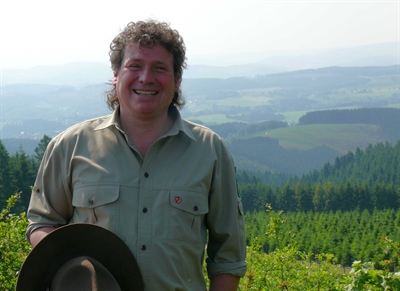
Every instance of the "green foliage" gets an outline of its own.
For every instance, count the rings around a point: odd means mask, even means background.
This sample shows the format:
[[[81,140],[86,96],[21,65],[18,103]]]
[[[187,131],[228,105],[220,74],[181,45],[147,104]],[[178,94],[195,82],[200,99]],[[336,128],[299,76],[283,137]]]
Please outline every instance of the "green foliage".
[[[294,239],[294,233],[287,231],[286,222],[282,215],[282,211],[275,213],[270,205],[267,205],[267,211],[269,215],[268,223],[265,229],[265,236],[274,241],[275,246],[275,250],[267,254],[263,252],[263,246],[262,241],[258,238],[254,238],[247,251],[247,256],[248,270],[245,276],[240,283],[240,290],[262,291],[281,290],[306,290],[310,291],[325,290],[339,290],[344,276],[336,266],[336,260],[332,254],[324,254],[318,255],[313,258],[305,253],[298,250]],[[290,235],[291,239],[285,244],[285,235]]]
[[[324,254],[333,254],[340,265],[350,267],[353,261],[374,261],[378,267],[393,270],[394,266],[400,264],[399,260],[400,246],[394,242],[400,241],[400,229],[398,225],[400,221],[400,210],[376,210],[372,212],[356,210],[349,212],[340,211],[325,213],[301,212],[281,213],[278,221],[271,217],[271,213],[263,211],[253,212],[247,212],[245,216],[247,241],[249,245],[256,238],[265,252],[270,253],[289,244],[301,252],[314,256]],[[265,230],[275,225],[279,226],[278,235]],[[387,238],[380,244],[376,242],[382,238]],[[392,241],[386,237],[390,237],[394,240]]]
[[[392,183],[396,186],[400,185],[400,140],[394,144],[388,143],[378,143],[374,145],[368,145],[364,150],[358,149],[354,152],[349,152],[345,155],[336,158],[333,164],[326,163],[320,171],[314,171],[304,175],[299,181],[304,182],[309,181],[313,183],[329,181],[336,184],[350,180],[361,184],[365,182],[369,185],[380,183],[387,185]]]
[[[288,212],[299,211],[304,212],[313,211],[320,212],[339,211],[367,210],[371,212],[375,209],[381,210],[388,209],[400,209],[400,140],[394,145],[387,143],[383,144],[379,143],[374,146],[368,146],[365,151],[358,149],[354,153],[350,152],[345,155],[336,158],[334,164],[326,163],[320,171],[313,170],[300,178],[275,174],[268,171],[262,172],[238,171],[239,188],[245,211],[262,211],[266,203],[272,204],[276,208]],[[269,159],[279,162],[279,156],[272,155]],[[256,158],[257,148],[254,148],[254,158]],[[294,163],[288,163],[291,167]]]
[[[14,290],[19,270],[31,248],[25,237],[25,233],[28,223],[28,222],[24,213],[17,215],[11,213],[11,209],[17,202],[20,198],[20,194],[15,194],[8,199],[6,207],[0,212],[0,290]]]
[[[385,291],[395,291],[400,290],[400,273],[393,273],[381,270],[376,270],[374,264],[370,262],[362,263],[361,261],[357,261],[353,263],[353,267],[349,275],[348,279],[350,282],[345,285],[344,290],[347,291],[361,291],[365,290],[376,291],[380,290]]]
[[[400,208],[400,187],[396,187],[392,184],[377,183],[370,186],[365,182],[361,184],[349,180],[344,183],[333,184],[332,182],[317,183],[315,186],[308,183],[286,184],[282,187],[278,186],[272,187],[261,182],[256,184],[251,183],[247,184],[239,184],[239,190],[242,198],[245,211],[258,211],[263,210],[266,203],[272,204],[286,212],[293,212],[297,211],[304,212],[312,211],[319,212],[340,211],[367,210],[371,212],[375,209],[379,210],[392,209],[396,210]]]
[[[44,135],[42,139],[40,140],[38,145],[35,149],[34,151],[35,153],[34,157],[37,164],[39,165],[41,161],[46,150],[47,146],[51,140],[51,137]]]
[[[30,156],[26,154],[22,147],[14,154],[10,156],[0,139],[0,208],[6,207],[6,200],[10,192],[11,193],[21,193],[21,199],[18,200],[15,206],[15,212],[22,212],[26,210],[30,199],[31,190],[30,186],[34,184],[37,171],[43,155],[49,142],[50,142],[51,138],[45,135],[40,141],[35,150],[35,156]]]
[[[385,237],[381,240],[386,247],[382,253],[391,254],[389,259],[379,263],[384,269],[377,269],[374,263],[368,262],[355,261],[350,272],[342,272],[337,259],[333,254],[325,253],[315,254],[299,251],[297,238],[298,234],[290,230],[297,229],[292,220],[288,220],[282,211],[274,212],[271,206],[267,204],[267,218],[261,229],[260,237],[253,238],[247,252],[248,271],[240,283],[240,290],[263,291],[303,290],[312,291],[320,291],[324,290],[335,291],[362,291],[366,290],[375,291],[394,291],[400,290],[400,273],[390,269],[400,258],[400,242]],[[266,254],[263,250],[263,241],[269,241],[275,243],[275,249]],[[347,222],[358,219],[355,217],[346,217]],[[296,221],[303,221],[300,215],[296,214]],[[344,214],[334,215],[335,221]],[[359,232],[356,230],[349,232],[353,235]],[[344,244],[342,249],[349,248],[348,244]],[[376,240],[371,239],[371,244],[376,244]],[[324,224],[317,220],[315,224]],[[254,219],[249,223],[253,225]],[[284,238],[289,235],[288,239]]]

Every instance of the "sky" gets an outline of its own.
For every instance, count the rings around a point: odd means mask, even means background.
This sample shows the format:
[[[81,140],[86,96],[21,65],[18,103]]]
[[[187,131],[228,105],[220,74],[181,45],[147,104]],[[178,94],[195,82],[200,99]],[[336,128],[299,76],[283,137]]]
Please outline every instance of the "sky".
[[[46,65],[60,65],[71,62],[99,62],[108,63],[108,50],[110,42],[128,22],[152,18],[167,22],[184,37],[189,65],[198,63],[217,62],[219,56],[240,55],[249,57],[263,51],[272,54],[303,50],[319,50],[400,41],[400,0],[386,1],[330,1],[326,0],[310,1],[253,1],[211,0],[159,1],[143,0],[139,1],[107,0],[0,0],[0,69],[25,68]],[[231,61],[234,64],[240,60],[232,56]]]

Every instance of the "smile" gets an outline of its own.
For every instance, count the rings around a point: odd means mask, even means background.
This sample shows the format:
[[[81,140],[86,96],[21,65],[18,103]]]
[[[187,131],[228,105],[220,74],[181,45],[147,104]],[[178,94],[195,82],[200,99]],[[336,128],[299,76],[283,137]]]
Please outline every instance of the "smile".
[[[137,90],[133,90],[136,94],[143,95],[147,95],[152,96],[150,95],[155,95],[159,92],[157,91],[147,91]]]

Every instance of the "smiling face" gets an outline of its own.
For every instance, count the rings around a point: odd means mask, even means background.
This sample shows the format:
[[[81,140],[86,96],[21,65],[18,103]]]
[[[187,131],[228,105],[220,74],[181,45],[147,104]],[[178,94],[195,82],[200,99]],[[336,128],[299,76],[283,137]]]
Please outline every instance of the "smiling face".
[[[124,52],[124,56],[120,70],[114,74],[114,79],[113,83],[116,89],[119,102],[121,119],[137,118],[147,120],[161,118],[166,118],[168,114],[168,108],[172,102],[174,95],[179,89],[179,81],[175,78],[174,73],[173,56],[164,47],[159,45],[151,48],[139,45],[137,42],[126,47]]]

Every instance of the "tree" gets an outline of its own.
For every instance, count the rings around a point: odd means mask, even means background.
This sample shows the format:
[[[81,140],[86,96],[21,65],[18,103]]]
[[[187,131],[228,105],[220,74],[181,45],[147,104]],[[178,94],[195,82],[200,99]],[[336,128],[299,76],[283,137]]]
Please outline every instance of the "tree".
[[[21,193],[21,198],[18,202],[16,206],[17,211],[21,212],[26,210],[30,199],[31,187],[34,183],[36,171],[34,159],[31,157],[27,156],[21,146],[19,150],[15,155],[10,158],[10,170],[11,170],[14,187],[13,192]]]
[[[9,154],[1,140],[0,141],[0,206],[1,208],[5,206],[5,201],[9,194],[13,192],[13,187],[10,169],[10,158]]]
[[[35,149],[34,151],[35,153],[34,157],[37,164],[41,164],[40,163],[46,150],[47,146],[51,140],[51,137],[44,135],[42,139],[40,140],[38,145]]]

